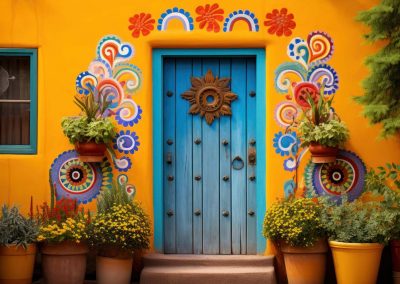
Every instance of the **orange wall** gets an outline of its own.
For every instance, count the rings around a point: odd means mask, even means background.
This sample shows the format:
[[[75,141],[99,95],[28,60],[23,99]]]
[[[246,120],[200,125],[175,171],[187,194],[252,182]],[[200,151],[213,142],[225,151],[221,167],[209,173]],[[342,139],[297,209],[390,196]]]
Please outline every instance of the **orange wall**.
[[[39,81],[38,154],[29,156],[0,155],[0,203],[18,203],[27,211],[31,194],[37,203],[49,198],[48,171],[54,159],[62,152],[73,148],[62,134],[60,123],[62,117],[79,113],[72,100],[75,93],[75,78],[81,72],[87,70],[88,65],[96,56],[95,52],[98,41],[105,35],[114,34],[135,46],[136,54],[131,61],[143,71],[143,87],[134,97],[135,102],[143,108],[143,113],[141,122],[132,128],[139,135],[141,144],[138,152],[132,155],[133,167],[128,173],[129,181],[137,187],[137,199],[142,201],[148,212],[152,212],[152,128],[151,47],[266,47],[267,69],[266,76],[267,94],[267,199],[269,204],[277,197],[283,195],[283,182],[294,175],[282,169],[283,158],[275,153],[272,142],[275,133],[281,131],[273,117],[275,106],[285,97],[276,92],[274,85],[274,71],[280,64],[289,60],[285,50],[293,37],[306,38],[309,33],[316,30],[326,31],[333,38],[335,47],[333,58],[328,62],[339,74],[340,84],[335,100],[335,108],[350,129],[351,139],[345,147],[361,156],[367,166],[376,166],[389,161],[400,161],[399,136],[384,141],[376,139],[381,126],[369,126],[367,120],[361,116],[361,107],[353,102],[352,97],[363,93],[360,82],[369,73],[363,63],[366,56],[375,51],[374,47],[365,44],[362,35],[368,30],[354,19],[357,12],[373,6],[378,0],[336,1],[331,0],[321,1],[317,0],[297,1],[286,0],[218,1],[220,7],[224,9],[224,16],[237,9],[247,9],[255,13],[259,20],[260,32],[249,32],[245,24],[239,22],[231,33],[212,33],[200,29],[196,21],[194,31],[185,32],[177,21],[170,23],[167,31],[161,32],[155,29],[149,36],[133,37],[128,29],[130,17],[140,12],[151,13],[156,22],[162,12],[175,6],[184,9],[196,18],[196,6],[215,3],[196,0],[184,1],[143,1],[121,0],[117,1],[81,0],[60,1],[46,0],[1,0],[0,5],[0,47],[37,47],[39,51]],[[285,7],[294,14],[296,25],[292,35],[288,37],[269,34],[264,24],[266,14],[276,8],[280,9]],[[307,162],[307,156],[302,162],[301,170]]]

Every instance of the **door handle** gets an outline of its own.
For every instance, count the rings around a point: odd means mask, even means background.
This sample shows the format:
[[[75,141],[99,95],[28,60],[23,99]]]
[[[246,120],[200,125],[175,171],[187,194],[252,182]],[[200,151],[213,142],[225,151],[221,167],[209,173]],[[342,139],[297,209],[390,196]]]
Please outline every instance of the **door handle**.
[[[250,147],[248,151],[248,164],[253,166],[256,165],[256,149],[254,147]]]
[[[232,161],[232,168],[236,170],[240,170],[244,167],[244,163],[243,159],[240,156],[236,156]]]

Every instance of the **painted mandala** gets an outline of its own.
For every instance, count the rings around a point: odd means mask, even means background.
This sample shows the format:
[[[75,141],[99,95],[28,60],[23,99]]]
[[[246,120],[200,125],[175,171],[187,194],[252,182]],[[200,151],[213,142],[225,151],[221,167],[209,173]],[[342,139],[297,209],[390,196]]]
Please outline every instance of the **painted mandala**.
[[[120,153],[131,154],[138,150],[138,146],[140,145],[139,138],[136,134],[135,132],[132,132],[128,129],[125,133],[122,129],[116,136],[113,140],[114,144],[113,147],[119,151]]]
[[[102,189],[110,187],[112,183],[112,171],[110,163],[106,160],[101,163],[88,163],[80,161],[77,154],[74,150],[67,151],[59,155],[54,161],[51,167],[51,177],[52,181],[55,186],[57,199],[64,197],[73,198],[79,202],[85,204],[89,202],[99,194]]]
[[[365,173],[366,173],[366,168],[362,160],[358,156],[351,152],[343,150],[341,150],[336,161],[332,163],[322,164],[317,164],[309,163],[306,168],[305,173],[305,181],[308,188],[312,188],[319,195],[325,195],[330,196],[335,200],[340,201],[343,194],[346,194],[350,202],[359,197],[363,190]]]
[[[287,156],[291,154],[295,155],[299,149],[300,141],[297,137],[296,133],[295,132],[291,132],[284,134],[281,132],[279,132],[274,135],[273,143],[276,153],[281,155],[282,156]]]

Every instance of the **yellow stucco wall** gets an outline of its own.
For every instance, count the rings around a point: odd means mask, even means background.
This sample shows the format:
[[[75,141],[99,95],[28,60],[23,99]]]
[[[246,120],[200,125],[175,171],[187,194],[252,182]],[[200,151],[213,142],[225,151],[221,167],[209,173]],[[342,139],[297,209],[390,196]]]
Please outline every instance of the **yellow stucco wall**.
[[[143,108],[142,120],[134,128],[140,138],[140,150],[132,156],[133,166],[128,173],[129,181],[137,187],[137,199],[141,201],[148,212],[152,213],[152,124],[151,47],[265,47],[267,56],[266,84],[267,88],[267,199],[269,204],[278,196],[283,196],[283,183],[294,174],[283,170],[283,158],[275,153],[272,140],[276,132],[281,131],[273,118],[275,106],[282,98],[274,88],[274,70],[282,63],[289,60],[286,52],[287,46],[293,37],[305,37],[314,30],[326,31],[333,38],[335,46],[334,55],[328,63],[337,70],[340,80],[340,86],[335,99],[335,108],[350,129],[351,139],[345,147],[361,156],[367,166],[376,166],[389,161],[400,161],[399,137],[381,141],[376,139],[380,126],[369,126],[367,120],[361,116],[361,107],[353,103],[352,96],[363,94],[359,82],[369,73],[363,63],[366,56],[374,51],[373,47],[365,44],[361,35],[368,30],[354,20],[357,11],[372,7],[378,0],[337,1],[329,0],[308,0],[304,1],[282,0],[228,0],[215,1],[225,10],[224,16],[237,9],[248,9],[257,15],[260,25],[260,32],[249,32],[243,23],[238,23],[231,33],[211,33],[200,29],[196,21],[194,31],[184,32],[180,23],[171,22],[167,31],[161,32],[156,29],[148,36],[133,38],[128,28],[130,17],[140,12],[151,13],[155,20],[167,9],[175,6],[187,10],[196,18],[196,6],[215,3],[196,0],[184,1],[144,1],[122,0],[113,1],[85,0],[56,1],[52,0],[1,0],[0,5],[0,47],[37,47],[39,60],[38,75],[38,155],[0,155],[0,202],[20,204],[24,210],[28,210],[30,195],[34,196],[36,203],[49,198],[48,171],[54,159],[62,152],[73,148],[62,133],[60,122],[62,117],[77,114],[77,109],[73,103],[76,76],[87,69],[88,65],[96,56],[95,52],[98,41],[105,35],[113,34],[134,45],[136,54],[131,61],[143,71],[143,86],[133,99]],[[286,7],[295,17],[296,27],[290,37],[269,34],[263,23],[267,12]],[[303,158],[302,169],[306,162]]]

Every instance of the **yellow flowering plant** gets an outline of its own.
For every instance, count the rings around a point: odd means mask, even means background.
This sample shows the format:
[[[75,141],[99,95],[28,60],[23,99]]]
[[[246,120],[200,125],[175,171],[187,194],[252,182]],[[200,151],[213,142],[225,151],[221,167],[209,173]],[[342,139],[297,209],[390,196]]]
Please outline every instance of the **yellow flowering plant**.
[[[267,211],[264,220],[263,235],[273,241],[283,241],[291,246],[298,247],[309,247],[313,245],[321,238],[325,237],[325,232],[322,225],[321,218],[321,213],[322,207],[311,198],[296,198],[292,196],[291,197],[280,200],[272,205]]]
[[[99,254],[105,256],[111,257],[129,254],[138,249],[145,249],[149,248],[149,239],[151,232],[149,218],[142,208],[139,203],[133,201],[134,196],[127,193],[125,184],[114,183],[112,187],[103,191],[97,200],[97,214],[88,227],[89,244],[99,248]]]
[[[57,243],[65,241],[72,241],[78,243],[87,239],[87,235],[86,231],[87,225],[90,221],[90,213],[86,214],[83,209],[78,206],[76,200],[67,198],[63,198],[56,201],[54,205],[49,206],[45,203],[37,209],[37,220],[40,225],[39,230],[39,234],[37,240],[41,242],[44,241],[51,243]]]

